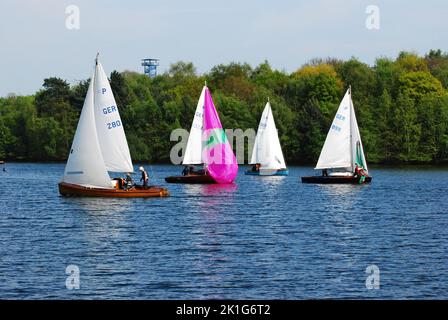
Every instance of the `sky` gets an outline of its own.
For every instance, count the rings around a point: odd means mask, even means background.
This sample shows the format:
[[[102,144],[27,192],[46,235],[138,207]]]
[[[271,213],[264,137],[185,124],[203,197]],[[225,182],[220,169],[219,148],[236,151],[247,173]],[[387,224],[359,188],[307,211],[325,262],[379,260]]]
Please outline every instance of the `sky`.
[[[144,72],[139,62],[143,58],[160,58],[159,73],[168,70],[171,64],[181,60],[193,62],[199,74],[207,72],[215,65],[232,62],[246,62],[255,66],[266,60],[276,69],[292,72],[313,58],[333,57],[343,59],[354,57],[373,66],[377,57],[396,57],[401,50],[412,51],[423,55],[431,49],[441,49],[448,52],[448,0],[409,1],[401,0],[316,0],[148,0],[0,0],[0,96],[11,94],[32,94],[41,88],[44,78],[55,76],[62,78],[73,84],[92,75],[94,57],[98,51],[106,72],[130,70]],[[372,12],[366,13],[369,4],[379,8],[379,29],[366,28],[366,23]],[[73,11],[66,13],[66,8],[74,4],[79,10],[79,29],[67,28],[67,21],[73,27]]]

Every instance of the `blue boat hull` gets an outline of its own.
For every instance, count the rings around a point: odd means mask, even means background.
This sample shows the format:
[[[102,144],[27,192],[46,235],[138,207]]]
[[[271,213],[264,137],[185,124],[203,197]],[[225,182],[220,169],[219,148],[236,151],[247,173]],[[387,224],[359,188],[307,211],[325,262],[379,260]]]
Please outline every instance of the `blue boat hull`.
[[[260,176],[287,176],[289,175],[289,171],[286,169],[283,169],[279,170],[275,170],[257,171],[253,171],[249,170],[245,172],[245,175]]]

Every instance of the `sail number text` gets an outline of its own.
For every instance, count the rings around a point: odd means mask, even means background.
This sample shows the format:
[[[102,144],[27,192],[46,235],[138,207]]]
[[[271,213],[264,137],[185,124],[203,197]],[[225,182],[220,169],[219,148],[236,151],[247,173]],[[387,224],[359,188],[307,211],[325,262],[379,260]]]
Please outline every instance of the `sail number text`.
[[[118,120],[108,123],[107,124],[108,129],[111,129],[121,126],[121,121],[119,120]]]
[[[117,110],[116,106],[112,106],[110,107],[106,107],[102,109],[103,113],[104,115],[105,113],[105,115],[110,113],[117,112]]]
[[[341,131],[341,127],[338,126],[334,124],[332,124],[331,129],[337,132],[340,132]]]
[[[102,110],[103,114],[106,115],[112,113],[117,112],[117,110],[116,106],[111,106],[109,107],[104,107]],[[121,122],[120,120],[116,120],[108,123],[107,124],[108,129],[112,129],[121,126]]]

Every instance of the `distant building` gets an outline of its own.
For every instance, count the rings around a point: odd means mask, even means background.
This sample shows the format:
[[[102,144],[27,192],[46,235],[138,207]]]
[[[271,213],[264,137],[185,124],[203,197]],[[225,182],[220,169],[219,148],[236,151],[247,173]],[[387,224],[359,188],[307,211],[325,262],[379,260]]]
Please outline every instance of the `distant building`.
[[[144,68],[144,73],[148,76],[152,78],[156,76],[157,74],[157,68],[159,65],[159,59],[148,58],[146,59],[142,59],[142,63],[141,64]]]

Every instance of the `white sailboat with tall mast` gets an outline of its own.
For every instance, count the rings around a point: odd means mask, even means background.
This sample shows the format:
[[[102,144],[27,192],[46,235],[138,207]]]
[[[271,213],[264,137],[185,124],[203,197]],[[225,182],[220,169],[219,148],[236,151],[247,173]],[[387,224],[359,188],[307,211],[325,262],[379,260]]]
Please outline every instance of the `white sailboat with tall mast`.
[[[127,197],[152,197],[167,196],[168,192],[165,188],[137,186],[126,188],[120,188],[117,179],[111,179],[108,172],[129,173],[134,172],[133,166],[123,126],[115,100],[107,77],[97,55],[95,62],[95,69],[91,79],[82,110],[62,180],[59,184],[59,190],[62,195],[71,196]]]
[[[322,170],[322,176],[302,177],[302,182],[307,183],[370,183],[372,178],[368,174],[368,168],[364,153],[363,147],[354,109],[351,92],[351,87],[349,87],[338,109],[327,136],[315,169]]]
[[[237,161],[230,144],[223,129],[209,89],[205,83],[198,101],[191,128],[182,164],[185,166],[181,176],[170,176],[165,178],[165,182],[172,183],[201,184],[228,184],[233,182],[237,175],[238,169]],[[198,171],[195,166],[203,166]]]
[[[269,176],[285,176],[289,173],[286,166],[280,142],[271,107],[269,100],[265,106],[259,125],[252,153],[250,164],[252,164],[252,169],[245,172],[246,175]]]
[[[193,119],[185,152],[182,163],[182,165],[187,166],[202,166],[204,163],[202,152],[202,145],[203,123],[204,110],[205,98],[205,93],[207,88],[206,83],[201,92],[197,105]]]
[[[203,158],[203,143],[202,139],[203,135],[204,110],[205,100],[205,96],[207,88],[207,84],[205,83],[198,100],[191,127],[182,163],[184,167],[184,171],[182,172],[182,176],[170,176],[165,178],[166,182],[171,183],[200,184],[214,184],[216,183],[211,176],[207,175],[205,169],[205,161]]]

